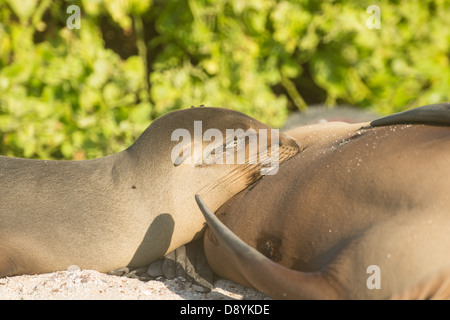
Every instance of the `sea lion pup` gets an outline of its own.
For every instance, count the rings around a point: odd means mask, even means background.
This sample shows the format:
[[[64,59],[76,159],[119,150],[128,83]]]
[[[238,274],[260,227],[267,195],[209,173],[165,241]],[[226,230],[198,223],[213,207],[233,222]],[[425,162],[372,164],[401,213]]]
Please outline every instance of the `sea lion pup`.
[[[423,107],[360,125],[330,124],[312,126],[288,132],[301,141],[304,147],[303,151],[282,165],[277,175],[266,177],[237,195],[217,210],[215,217],[198,195],[197,200],[209,225],[204,238],[206,257],[213,270],[223,277],[257,289],[277,299],[341,299],[432,298],[441,299],[450,297],[450,139],[450,103]]]
[[[245,132],[252,128],[258,135],[266,129],[268,155],[273,149],[278,147],[280,163],[298,153],[298,146],[295,141],[250,117],[238,112],[226,109],[207,107],[186,109],[172,112],[154,121],[129,148],[121,152],[101,158],[83,161],[65,161],[35,160],[0,156],[0,276],[43,273],[66,269],[70,265],[106,272],[126,266],[135,267],[147,265],[167,253],[199,236],[204,225],[204,219],[194,201],[194,194],[200,193],[214,209],[261,177],[261,167],[266,166],[268,157],[258,157],[256,162],[221,164],[205,161],[214,151],[230,144],[238,147],[225,150],[237,158],[244,151],[246,161],[257,152],[246,144]],[[229,142],[224,132],[236,128],[235,134]],[[223,133],[223,139],[208,133]],[[212,145],[218,149],[206,149]]]

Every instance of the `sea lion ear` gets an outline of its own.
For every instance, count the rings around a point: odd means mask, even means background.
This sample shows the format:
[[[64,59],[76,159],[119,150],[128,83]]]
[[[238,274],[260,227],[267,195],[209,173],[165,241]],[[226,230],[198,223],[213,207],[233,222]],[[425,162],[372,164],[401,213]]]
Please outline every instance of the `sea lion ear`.
[[[180,165],[184,162],[186,161],[187,164],[190,164],[190,154],[187,153],[191,150],[187,150],[190,148],[184,148],[179,151],[179,155],[173,158],[173,163],[174,167],[176,167]],[[185,160],[188,159],[188,161]]]
[[[177,157],[173,163],[175,167],[179,166],[185,159],[184,157],[180,156],[178,157]]]

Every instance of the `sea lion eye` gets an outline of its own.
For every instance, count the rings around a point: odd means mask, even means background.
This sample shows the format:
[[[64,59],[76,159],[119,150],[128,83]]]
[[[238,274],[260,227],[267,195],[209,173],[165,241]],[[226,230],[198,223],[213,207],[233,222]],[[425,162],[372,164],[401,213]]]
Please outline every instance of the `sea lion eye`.
[[[235,148],[236,146],[236,151],[239,151],[242,146],[243,146],[245,142],[245,138],[237,137],[239,136],[235,136],[227,142],[225,146],[225,150],[229,150],[229,148]]]

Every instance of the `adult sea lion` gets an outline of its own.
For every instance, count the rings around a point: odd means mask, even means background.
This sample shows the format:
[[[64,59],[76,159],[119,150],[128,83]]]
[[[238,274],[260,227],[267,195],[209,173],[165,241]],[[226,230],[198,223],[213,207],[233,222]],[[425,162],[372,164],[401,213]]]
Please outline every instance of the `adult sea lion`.
[[[195,197],[209,225],[204,238],[206,257],[214,271],[224,277],[257,289],[275,298],[288,299],[323,299],[450,298],[450,148],[450,103],[419,108],[364,124],[354,125],[340,123],[309,126],[287,132],[303,143],[304,150],[281,166],[276,176],[268,176],[231,199],[216,211],[216,218],[199,197]],[[417,124],[422,121],[431,125]]]
[[[210,107],[186,109],[172,112],[154,121],[130,147],[122,152],[101,158],[83,161],[55,161],[0,157],[0,276],[41,273],[63,270],[72,265],[105,272],[126,266],[138,267],[146,265],[198,236],[204,225],[204,219],[194,202],[194,194],[200,193],[215,210],[225,201],[261,177],[261,158],[252,164],[244,163],[219,164],[188,161],[190,155],[197,159],[204,146],[240,143],[242,137],[238,133],[231,142],[224,138],[213,142],[203,141],[202,137],[210,128],[223,133],[228,129],[254,129],[257,133],[264,129],[277,138],[268,143],[268,151],[279,145],[279,162],[285,161],[297,153],[299,148],[296,142],[283,134],[271,133],[271,128],[244,114],[230,110]],[[249,157],[255,152],[244,145],[240,148],[232,149],[232,154],[236,156],[243,152]],[[176,130],[193,134],[192,140],[180,142],[179,136],[172,136]],[[181,142],[183,149],[172,162],[173,152]],[[201,128],[195,127],[194,121],[199,121]],[[194,130],[200,130],[200,137],[194,134]]]

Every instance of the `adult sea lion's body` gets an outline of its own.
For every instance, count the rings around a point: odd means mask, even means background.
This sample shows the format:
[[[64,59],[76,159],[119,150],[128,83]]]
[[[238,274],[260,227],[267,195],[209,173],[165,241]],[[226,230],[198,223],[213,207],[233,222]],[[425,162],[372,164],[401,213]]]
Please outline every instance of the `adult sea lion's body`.
[[[235,111],[217,108],[194,108],[170,113],[154,121],[132,146],[122,152],[102,158],[84,161],[53,161],[0,157],[0,276],[48,272],[65,269],[70,265],[102,271],[109,271],[126,266],[141,266],[146,265],[172,250],[192,240],[204,228],[204,220],[194,201],[194,194],[199,192],[216,208],[232,196],[260,177],[258,164],[234,164],[224,165],[197,163],[188,164],[186,160],[187,154],[173,162],[171,153],[180,140],[172,141],[174,129],[182,129],[193,134],[195,121],[202,121],[202,134],[211,127],[223,132],[227,129],[271,129],[254,119]],[[298,144],[280,133],[280,158],[286,159],[298,152]],[[204,144],[192,135],[192,140],[182,141],[185,147],[197,143]],[[228,141],[213,141],[220,146]],[[199,150],[190,149],[193,154]],[[204,142],[207,146],[213,142]]]
[[[450,103],[416,109],[402,115],[397,115],[365,124],[330,123],[304,127],[287,132],[303,143],[304,150],[284,164],[276,176],[267,176],[254,185],[240,193],[217,210],[217,218],[205,209],[199,200],[210,227],[205,234],[205,249],[207,258],[214,271],[224,277],[258,289],[276,298],[311,299],[363,298],[371,299],[399,297],[408,298],[450,298],[450,162]],[[421,125],[416,118],[417,113],[422,114],[422,121],[434,125]]]

